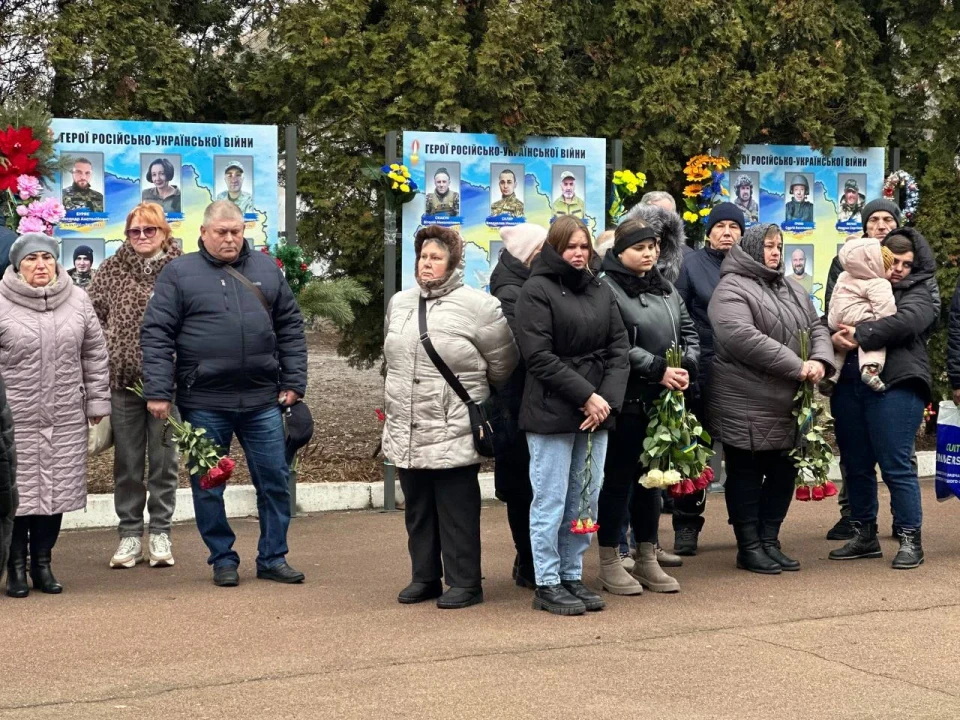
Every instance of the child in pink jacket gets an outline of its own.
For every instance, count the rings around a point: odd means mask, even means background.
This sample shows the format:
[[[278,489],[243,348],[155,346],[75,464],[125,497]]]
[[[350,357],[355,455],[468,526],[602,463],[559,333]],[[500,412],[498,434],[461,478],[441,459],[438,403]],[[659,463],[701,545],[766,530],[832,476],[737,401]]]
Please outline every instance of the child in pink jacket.
[[[831,331],[837,331],[840,325],[855,326],[862,322],[873,321],[892,315],[897,311],[889,276],[894,260],[892,253],[874,238],[859,238],[845,243],[838,254],[844,270],[839,277],[829,304],[828,323]],[[867,351],[859,348],[859,365],[862,380],[873,390],[882,393],[886,388],[880,377],[884,366],[886,353],[885,349]],[[836,355],[837,372],[831,380],[835,383],[845,359],[846,352],[837,350]]]

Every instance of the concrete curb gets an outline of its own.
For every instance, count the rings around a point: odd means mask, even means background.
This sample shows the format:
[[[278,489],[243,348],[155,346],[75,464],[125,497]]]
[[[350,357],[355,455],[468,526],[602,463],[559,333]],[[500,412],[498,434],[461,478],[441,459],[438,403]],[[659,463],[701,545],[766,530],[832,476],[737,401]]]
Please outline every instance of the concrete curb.
[[[382,509],[384,505],[383,483],[301,483],[297,487],[298,512],[309,513],[332,511]],[[63,529],[83,529],[116,527],[117,521],[112,494],[90,494],[85,509],[65,514],[63,521]],[[233,485],[227,487],[224,497],[228,517],[243,517],[256,515],[256,494],[252,485]],[[177,498],[174,522],[190,521],[195,517],[191,491],[188,487],[177,490]],[[920,479],[932,479],[935,474],[935,451],[917,452]],[[480,477],[481,498],[485,500],[495,499],[493,473],[483,473]],[[838,467],[835,463],[830,472],[831,479],[838,480],[840,476]],[[398,481],[396,487],[397,503],[403,502],[403,494]]]

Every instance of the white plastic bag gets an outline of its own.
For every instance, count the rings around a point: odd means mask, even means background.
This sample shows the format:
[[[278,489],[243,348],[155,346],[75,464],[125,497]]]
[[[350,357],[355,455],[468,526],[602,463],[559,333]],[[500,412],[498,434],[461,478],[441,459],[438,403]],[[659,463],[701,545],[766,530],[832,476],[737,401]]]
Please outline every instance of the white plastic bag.
[[[937,500],[943,501],[951,497],[960,498],[960,409],[951,401],[940,401],[937,419],[937,440],[935,489]]]
[[[95,457],[113,446],[113,434],[109,416],[102,418],[98,424],[89,426],[88,437],[88,457]]]

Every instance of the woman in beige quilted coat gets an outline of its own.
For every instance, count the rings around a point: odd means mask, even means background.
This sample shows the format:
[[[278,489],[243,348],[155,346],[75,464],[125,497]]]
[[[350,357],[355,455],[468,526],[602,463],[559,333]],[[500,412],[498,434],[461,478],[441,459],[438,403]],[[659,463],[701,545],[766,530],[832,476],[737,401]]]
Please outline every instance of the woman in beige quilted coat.
[[[85,507],[88,420],[97,423],[111,412],[107,350],[103,334],[86,292],[74,286],[65,270],[57,261],[59,249],[55,239],[41,233],[26,233],[12,245],[8,266],[0,283],[0,371],[7,385],[7,397],[12,411],[18,460],[17,484],[20,495],[8,566],[7,594],[15,598],[28,596],[26,562],[29,548],[32,587],[46,593],[61,593],[62,587],[51,571],[52,549],[58,536],[63,513]]]
[[[386,416],[383,439],[383,454],[397,466],[405,500],[405,516],[412,567],[412,583],[399,594],[398,601],[409,605],[438,597],[437,606],[455,610],[482,602],[480,559],[480,496],[478,478],[481,456],[475,451],[467,407],[444,379],[423,348],[418,320],[421,297],[425,303],[427,331],[437,352],[475,402],[482,402],[490,395],[490,385],[506,382],[518,361],[518,352],[497,298],[465,286],[461,267],[462,241],[456,231],[433,225],[418,230],[415,241],[417,286],[396,294],[389,304],[385,320]],[[450,589],[444,594],[441,579],[445,575]]]

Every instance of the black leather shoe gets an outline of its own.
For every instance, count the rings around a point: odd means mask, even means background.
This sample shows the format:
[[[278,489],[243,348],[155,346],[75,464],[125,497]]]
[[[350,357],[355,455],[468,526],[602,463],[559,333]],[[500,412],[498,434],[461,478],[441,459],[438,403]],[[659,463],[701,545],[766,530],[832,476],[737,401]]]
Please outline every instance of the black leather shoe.
[[[586,611],[586,607],[582,601],[573,595],[560,584],[547,586],[537,586],[532,605],[534,609],[544,610],[556,615],[583,615]]]
[[[463,588],[451,587],[438,599],[436,604],[439,609],[460,609],[479,604],[483,602],[483,592],[481,587]]]
[[[39,589],[41,592],[49,594],[60,594],[63,590],[62,584],[57,581],[52,572],[51,565],[52,555],[51,550],[45,550],[41,549],[33,551],[31,559],[31,568],[30,573],[34,589]]]
[[[831,551],[828,556],[831,560],[844,560],[878,558],[882,557],[882,550],[877,535],[877,523],[866,523],[855,521],[850,521],[855,533],[854,538],[849,541],[842,547]]]
[[[835,541],[840,540],[846,541],[855,538],[855,533],[850,518],[842,516],[838,522],[827,532],[826,539]]]
[[[304,583],[305,577],[303,573],[294,569],[285,562],[268,568],[257,568],[257,575],[258,578],[286,584]]]
[[[26,558],[26,553],[19,553],[17,548],[11,548],[11,555],[7,567],[7,571],[8,575],[7,579],[6,594],[11,597],[16,598],[23,598],[29,596],[29,587],[27,583]]]
[[[924,555],[921,542],[921,530],[900,530],[899,537],[900,547],[892,563],[893,569],[912,569],[918,567],[924,562]]]
[[[695,556],[697,552],[699,530],[689,527],[685,527],[676,531],[675,535],[674,554],[682,556]]]
[[[581,601],[584,605],[587,611],[598,611],[604,609],[605,603],[601,596],[588,588],[580,581],[562,581],[562,586],[571,594]]]
[[[236,587],[239,583],[239,576],[237,568],[233,566],[226,566],[214,569],[213,581],[216,586],[223,587]]]
[[[402,604],[414,604],[440,597],[443,592],[442,584],[440,580],[427,583],[417,582],[412,582],[399,593],[398,598],[398,602]]]

